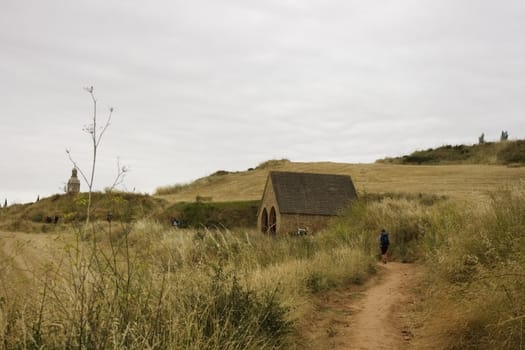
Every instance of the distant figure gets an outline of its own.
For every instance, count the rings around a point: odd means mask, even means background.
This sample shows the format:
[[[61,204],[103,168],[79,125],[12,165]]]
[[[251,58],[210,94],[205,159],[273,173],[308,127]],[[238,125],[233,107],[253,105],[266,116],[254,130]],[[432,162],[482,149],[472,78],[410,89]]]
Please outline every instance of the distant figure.
[[[39,202],[40,198],[38,194],[36,201],[37,202]]]
[[[383,263],[386,264],[387,262],[387,251],[390,243],[389,240],[389,235],[384,228],[383,230],[382,228],[379,238],[380,247],[382,258]]]
[[[4,204],[4,208],[8,207],[7,206],[7,199],[5,199]]]
[[[479,137],[478,140],[479,144],[484,144],[485,142],[485,136],[483,132]]]
[[[172,222],[172,226],[175,228],[178,228],[180,224],[179,220],[177,218],[173,218]]]
[[[57,224],[59,220],[59,216],[55,215],[54,218],[54,224]]]

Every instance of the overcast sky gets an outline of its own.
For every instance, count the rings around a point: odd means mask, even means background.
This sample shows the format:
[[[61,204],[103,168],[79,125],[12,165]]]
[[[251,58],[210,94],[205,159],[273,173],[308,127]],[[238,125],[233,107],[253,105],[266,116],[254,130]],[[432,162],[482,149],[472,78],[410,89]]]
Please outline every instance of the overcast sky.
[[[358,0],[190,0],[141,1],[135,0],[0,0],[0,111],[1,137],[0,200],[7,198],[9,203],[30,201],[59,192],[73,169],[64,150],[69,149],[84,171],[88,171],[91,154],[90,138],[81,130],[92,118],[92,101],[83,87],[94,86],[99,105],[99,121],[105,120],[109,106],[116,108],[111,124],[101,144],[95,182],[96,190],[112,184],[118,159],[130,168],[124,189],[151,193],[160,186],[187,182],[219,170],[245,170],[271,158],[287,158],[294,161],[372,162],[380,157],[404,155],[415,150],[447,144],[474,143],[483,131],[489,140],[498,139],[502,130],[508,130],[510,139],[525,138],[525,2],[508,0]]]

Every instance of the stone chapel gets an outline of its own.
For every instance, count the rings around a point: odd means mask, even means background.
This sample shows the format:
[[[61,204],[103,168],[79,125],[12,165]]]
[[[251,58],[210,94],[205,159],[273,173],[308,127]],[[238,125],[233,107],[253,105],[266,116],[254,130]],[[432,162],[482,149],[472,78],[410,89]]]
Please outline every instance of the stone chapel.
[[[73,167],[71,177],[68,182],[67,185],[67,191],[65,191],[69,194],[76,194],[80,192],[80,182],[77,175],[77,169]]]

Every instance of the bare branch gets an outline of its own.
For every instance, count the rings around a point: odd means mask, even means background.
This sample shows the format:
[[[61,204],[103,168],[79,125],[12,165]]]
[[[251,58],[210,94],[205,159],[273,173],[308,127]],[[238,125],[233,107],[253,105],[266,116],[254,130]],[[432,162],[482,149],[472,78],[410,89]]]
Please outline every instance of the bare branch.
[[[80,173],[82,177],[88,186],[89,187],[91,188],[90,184],[87,179],[87,178],[82,170],[77,164],[72,157],[70,151],[67,149],[66,148],[66,153],[70,161],[73,165]]]
[[[104,126],[101,131],[96,142],[96,147],[98,147],[100,143],[105,132],[110,124],[112,115],[115,108],[111,107],[109,109],[109,115]]]
[[[87,208],[86,223],[89,223],[90,219],[91,206],[93,185],[98,152],[98,148],[102,139],[110,124],[114,108],[112,107],[109,108],[109,115],[102,128],[97,128],[97,100],[94,94],[94,90],[93,86],[83,88],[88,92],[91,97],[93,105],[92,123],[84,126],[83,131],[89,134],[92,142],[92,159],[89,177],[81,170],[73,159],[68,149],[66,152],[69,159],[75,167],[80,173],[83,179],[87,183],[88,189],[88,199]],[[121,167],[119,160],[117,164],[118,167],[117,176],[111,188],[112,189],[123,182],[125,174],[127,173],[128,169],[127,167]]]
[[[126,165],[122,166],[120,164],[120,160],[121,159],[117,158],[117,175],[113,183],[109,188],[109,192],[110,191],[114,190],[117,186],[123,183],[126,175],[129,171],[129,169]]]
[[[502,326],[508,323],[518,321],[523,320],[525,319],[525,315],[521,315],[519,316],[513,317],[498,323],[497,326]]]
[[[94,87],[92,86],[88,87],[84,87],[84,91],[85,89],[90,95],[94,103],[95,101],[96,103],[96,99],[94,95]]]

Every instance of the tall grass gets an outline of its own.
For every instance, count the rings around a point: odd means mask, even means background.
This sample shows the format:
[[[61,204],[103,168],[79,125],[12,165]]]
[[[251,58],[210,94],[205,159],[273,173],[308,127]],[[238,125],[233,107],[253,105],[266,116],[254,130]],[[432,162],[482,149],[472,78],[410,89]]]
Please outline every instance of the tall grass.
[[[421,328],[416,332],[435,338],[435,347],[446,349],[518,349],[524,347],[525,297],[525,263],[523,227],[525,223],[525,182],[492,194],[483,201],[454,201],[436,197],[400,195],[365,196],[339,217],[323,232],[314,236],[272,238],[250,230],[173,229],[150,220],[118,224],[92,225],[60,236],[61,251],[39,268],[19,274],[14,260],[0,258],[0,345],[6,349],[50,348],[119,349],[277,349],[300,347],[300,322],[313,308],[312,294],[363,282],[376,270],[379,231],[385,227],[391,234],[391,258],[400,261],[419,261],[428,267],[422,294],[426,297],[420,317]]]
[[[379,256],[379,233],[384,227],[390,234],[391,243],[389,254],[393,259],[403,262],[413,262],[421,258],[419,243],[420,239],[426,232],[429,218],[435,210],[433,206],[433,202],[422,196],[387,196],[378,198],[361,200],[355,203],[346,214],[338,218],[334,224],[334,233],[338,243],[342,242],[357,247],[366,254]]]
[[[441,348],[456,349],[521,349],[525,347],[525,258],[524,250],[525,238],[523,231],[525,223],[525,182],[493,194],[489,200],[468,207],[448,205],[432,216],[429,228],[421,244],[429,269],[433,273],[426,275],[429,284],[427,306],[429,313],[424,323],[426,332],[437,337],[442,341]]]
[[[134,223],[91,225],[60,236],[62,251],[21,280],[14,280],[14,273],[5,273],[14,266],[11,262],[0,261],[3,282],[0,286],[0,342],[5,349],[57,348],[106,349],[276,349],[293,347],[297,322],[308,312],[312,293],[363,281],[372,270],[373,259],[351,245],[332,245],[327,236],[273,239],[256,232],[219,230],[175,230],[149,220],[143,220]]]

